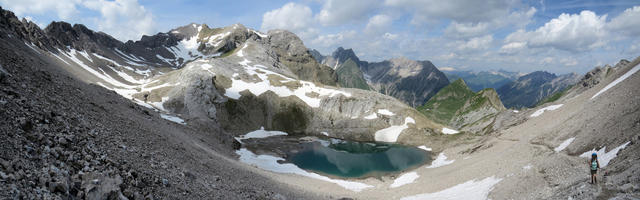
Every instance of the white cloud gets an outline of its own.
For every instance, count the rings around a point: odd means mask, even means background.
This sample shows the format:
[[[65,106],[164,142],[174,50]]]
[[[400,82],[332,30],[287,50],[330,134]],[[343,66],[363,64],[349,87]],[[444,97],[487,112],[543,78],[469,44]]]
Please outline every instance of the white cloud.
[[[76,6],[81,0],[50,0],[46,1],[36,0],[0,0],[0,3],[7,9],[13,11],[16,15],[21,16],[28,14],[44,14],[51,11],[55,12],[57,16],[61,19],[66,20],[73,16],[77,11]]]
[[[611,30],[615,31],[619,31],[619,32],[629,36],[636,36],[640,35],[640,6],[634,6],[634,7],[626,9],[623,13],[616,17],[612,19],[608,26]]]
[[[489,47],[493,41],[493,36],[491,35],[485,35],[487,36],[471,38],[470,40],[469,40],[460,44],[456,45],[458,49],[459,50],[463,51],[468,50],[474,50],[485,49],[489,48]]]
[[[498,17],[491,20],[490,21],[473,23],[471,22],[465,23],[461,23],[454,21],[449,24],[445,30],[445,36],[455,38],[466,38],[475,37],[489,33],[491,31],[508,26],[514,26],[518,28],[521,28],[530,23],[533,16],[537,11],[534,7],[530,7],[530,8],[526,10],[516,11],[511,12],[510,14],[503,17]]]
[[[101,14],[101,18],[95,19],[99,31],[106,32],[118,39],[123,40],[137,40],[143,35],[147,34],[152,34],[155,29],[155,25],[152,14],[145,9],[144,6],[140,5],[137,0],[116,0],[114,1],[100,0],[83,1],[83,5],[90,9],[99,11]]]
[[[261,29],[265,31],[272,29],[284,29],[292,31],[303,30],[309,28],[313,22],[312,19],[312,12],[310,8],[304,5],[293,3],[286,3],[283,7],[268,12],[263,15]]]
[[[512,42],[502,46],[500,49],[500,53],[504,53],[509,54],[514,53],[526,47],[526,42]]]
[[[385,0],[385,5],[404,9],[413,13],[413,23],[426,22],[435,19],[439,19],[443,18],[450,19],[463,23],[476,23],[484,21],[490,21],[499,17],[505,16],[509,13],[509,9],[514,1],[508,0],[488,0],[484,1],[472,0],[449,0],[445,1],[439,0]]]
[[[389,28],[392,22],[392,18],[387,15],[381,14],[374,16],[370,18],[365,28],[365,32],[373,34],[382,32]]]
[[[604,45],[607,34],[605,27],[607,15],[599,16],[591,11],[583,11],[579,14],[562,14],[557,18],[551,20],[534,31],[529,31],[519,30],[507,36],[505,40],[507,44],[515,42],[526,42],[527,46],[535,48],[542,47],[552,47],[557,49],[575,52],[591,50]]]
[[[373,9],[377,7],[380,2],[377,0],[369,0],[365,1],[355,0],[342,1],[338,0],[327,0],[323,5],[322,9],[316,16],[316,17],[322,25],[329,26],[339,25],[356,21],[366,19],[367,14]]]

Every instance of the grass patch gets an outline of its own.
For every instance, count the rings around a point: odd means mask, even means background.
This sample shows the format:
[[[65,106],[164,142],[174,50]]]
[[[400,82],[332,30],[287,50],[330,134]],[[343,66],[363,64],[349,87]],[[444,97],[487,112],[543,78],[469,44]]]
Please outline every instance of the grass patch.
[[[429,118],[437,122],[447,124],[454,116],[459,109],[463,107],[466,101],[474,95],[473,91],[468,88],[462,79],[458,79],[441,90],[435,95],[424,105],[417,108],[420,112]]]
[[[224,58],[229,56],[233,54],[239,50],[241,48],[236,48],[230,51],[226,52],[220,56],[220,58]]]

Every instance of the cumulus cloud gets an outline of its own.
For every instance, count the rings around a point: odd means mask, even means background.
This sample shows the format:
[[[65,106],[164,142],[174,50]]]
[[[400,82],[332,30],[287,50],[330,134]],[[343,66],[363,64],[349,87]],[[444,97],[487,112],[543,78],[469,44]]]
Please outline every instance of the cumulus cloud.
[[[57,16],[61,19],[66,20],[78,12],[76,6],[82,0],[58,0],[54,1],[28,0],[0,0],[0,3],[7,9],[13,11],[16,15],[21,16],[28,14],[44,14],[48,12],[55,12]]]
[[[525,42],[511,42],[504,45],[500,48],[500,53],[511,54],[515,53],[526,47],[527,43]]]
[[[438,0],[385,0],[385,5],[395,7],[407,10],[413,13],[413,22],[416,23],[427,22],[434,19],[439,19],[443,18],[450,19],[463,23],[476,23],[486,21],[490,21],[496,18],[505,16],[509,13],[509,9],[514,1],[510,0],[488,0],[484,1],[470,0],[450,0],[446,1]]]
[[[551,20],[534,31],[529,31],[519,30],[508,35],[505,40],[507,44],[515,42],[522,42],[526,43],[528,47],[536,48],[545,47],[552,47],[557,49],[575,52],[587,51],[604,45],[607,34],[605,27],[607,15],[599,16],[591,11],[583,11],[578,14],[562,14],[557,18]],[[509,49],[509,46],[504,47]]]
[[[311,9],[307,6],[295,3],[286,3],[283,7],[266,12],[263,16],[261,28],[264,32],[273,29],[282,29],[291,31],[297,34],[301,39],[306,40],[310,40],[317,36],[317,30],[313,28],[314,24],[316,23],[312,16],[313,16]]]
[[[365,19],[367,15],[370,11],[378,6],[379,2],[378,0],[357,1],[347,0],[349,1],[331,0],[327,0],[323,5],[322,10],[318,13],[316,17],[322,25],[329,26],[339,25]]]
[[[101,0],[92,0],[88,1],[84,1],[83,5],[90,9],[99,11],[102,17],[98,19],[95,19],[98,26],[98,30],[106,32],[121,40],[138,39],[143,35],[147,34],[152,34],[155,29],[155,25],[152,14],[149,12],[135,0],[117,0],[113,1]]]
[[[272,29],[285,29],[294,31],[295,30],[301,30],[306,29],[310,27],[312,23],[312,13],[311,9],[307,6],[295,3],[287,3],[282,7],[268,12],[263,15],[261,29],[266,31]]]
[[[634,7],[626,9],[623,13],[616,17],[612,19],[608,26],[611,30],[615,31],[619,31],[619,32],[628,36],[635,36],[640,35],[640,6],[634,6]]]
[[[374,16],[370,18],[365,28],[365,32],[368,33],[373,33],[371,34],[379,33],[384,31],[391,25],[392,21],[391,17],[387,15],[381,14]]]

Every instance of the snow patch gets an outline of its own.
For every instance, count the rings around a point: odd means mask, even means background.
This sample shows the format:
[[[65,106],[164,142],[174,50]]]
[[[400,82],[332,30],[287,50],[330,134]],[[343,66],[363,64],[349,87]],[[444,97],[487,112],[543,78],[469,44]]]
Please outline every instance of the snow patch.
[[[573,138],[570,138],[561,143],[559,146],[554,149],[555,152],[559,152],[563,150],[570,145],[573,140],[574,142],[575,137],[571,137]]]
[[[27,46],[34,51],[39,54],[42,54],[34,47],[36,46],[32,43],[28,44],[25,42],[26,47]]]
[[[591,158],[591,154],[595,152],[597,155],[599,163],[602,168],[606,167],[610,161],[617,157],[617,153],[622,149],[624,149],[629,143],[630,145],[630,141],[625,143],[620,146],[615,148],[608,152],[606,152],[606,146],[596,152],[595,149],[585,152],[578,157],[580,157]]]
[[[259,65],[249,66],[250,61],[246,59],[238,63],[244,66],[245,72],[251,77],[258,77],[260,81],[254,82],[248,82],[241,80],[232,79],[232,84],[230,88],[226,89],[225,96],[234,99],[239,99],[241,96],[240,92],[246,90],[252,93],[253,95],[258,96],[267,91],[271,91],[280,97],[296,96],[310,106],[315,108],[320,107],[321,98],[326,96],[331,97],[341,94],[347,97],[351,97],[351,94],[346,92],[334,89],[330,89],[316,86],[315,84],[307,81],[299,81],[301,86],[292,90],[284,86],[275,86],[271,85],[268,79],[268,75],[274,75],[279,77],[286,81],[297,81],[269,70],[265,66]],[[319,97],[311,97],[308,95],[314,93]]]
[[[394,181],[390,186],[391,188],[395,188],[399,187],[403,185],[409,184],[414,182],[420,176],[415,172],[410,172],[405,174],[404,174],[394,180]]]
[[[420,194],[401,198],[401,200],[423,200],[427,199],[448,200],[467,200],[471,199],[478,200],[487,199],[490,192],[498,182],[499,183],[502,179],[491,176],[479,181],[471,180],[466,182],[438,192]]]
[[[71,60],[88,72],[93,75],[105,82],[117,87],[128,88],[132,88],[135,86],[128,85],[116,80],[104,73],[99,72],[84,63],[84,62],[77,58],[78,53],[75,49],[71,49],[70,55],[67,54],[60,50],[63,54],[64,55]]]
[[[534,112],[534,113],[529,116],[531,117],[537,117],[544,113],[546,111],[552,111],[557,109],[563,106],[563,104],[560,104],[556,105],[551,105],[538,110]]]
[[[268,35],[262,33],[254,30],[251,30],[252,32],[256,34],[262,38],[268,37]]]
[[[426,151],[432,151],[432,148],[429,148],[424,145],[419,146],[417,147]]]
[[[523,170],[529,170],[533,167],[532,166],[530,163],[528,164],[524,166],[523,165]]]
[[[179,124],[186,125],[186,124],[183,119],[180,118],[176,116],[173,116],[165,114],[160,114],[160,116],[164,119],[174,122]]]
[[[436,159],[431,162],[431,165],[426,167],[427,168],[435,168],[445,166],[453,163],[456,160],[446,160],[447,158],[444,153],[440,153]]]
[[[445,134],[455,134],[459,133],[459,131],[452,129],[448,129],[450,128],[443,127],[442,129],[442,133]]]
[[[328,137],[330,135],[326,132],[324,131],[320,133]]]
[[[264,130],[264,126],[260,128],[262,129],[253,131],[239,137],[236,137],[236,140],[240,141],[245,139],[256,138],[264,138],[274,136],[284,135],[284,136],[288,135],[287,133],[279,131],[268,131]]]
[[[408,123],[412,123],[415,124],[415,120],[414,119],[410,117],[406,117],[403,125],[390,126],[390,127],[376,131],[374,139],[377,141],[386,142],[396,142],[398,137],[402,132],[404,130],[408,127]]]
[[[394,116],[395,114],[392,112],[386,109],[380,109],[376,111],[378,112],[377,113],[384,115],[390,116]]]
[[[236,55],[239,57],[244,57],[243,52],[243,51],[248,45],[249,44],[245,42],[244,46],[238,51]]]
[[[303,170],[293,164],[289,163],[279,163],[279,161],[283,161],[285,159],[269,155],[257,155],[250,151],[245,148],[241,148],[241,149],[234,152],[239,155],[239,160],[244,163],[254,166],[261,169],[273,172],[280,173],[297,174],[303,176],[312,178],[333,183],[352,191],[359,192],[363,190],[368,188],[372,188],[373,186],[358,182],[348,181],[343,180],[331,179],[325,176]]]
[[[590,98],[591,100],[603,93],[609,89],[613,87],[619,83],[623,81],[627,78],[634,74],[638,71],[640,70],[640,65],[636,65],[636,66],[627,72],[623,75],[612,82],[606,86],[593,96]]]
[[[377,114],[375,113],[373,113],[364,117],[366,119],[370,119],[368,120],[372,119],[376,119],[377,118]]]

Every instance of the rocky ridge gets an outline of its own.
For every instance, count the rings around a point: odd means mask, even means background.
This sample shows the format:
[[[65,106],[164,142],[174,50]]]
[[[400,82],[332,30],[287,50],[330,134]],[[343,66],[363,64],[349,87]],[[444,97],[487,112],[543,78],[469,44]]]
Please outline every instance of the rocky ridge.
[[[419,107],[418,110],[427,116],[439,122],[464,131],[479,133],[492,122],[498,113],[506,110],[494,89],[484,89],[476,93],[470,90],[463,79],[458,79],[442,89],[424,105]]]

